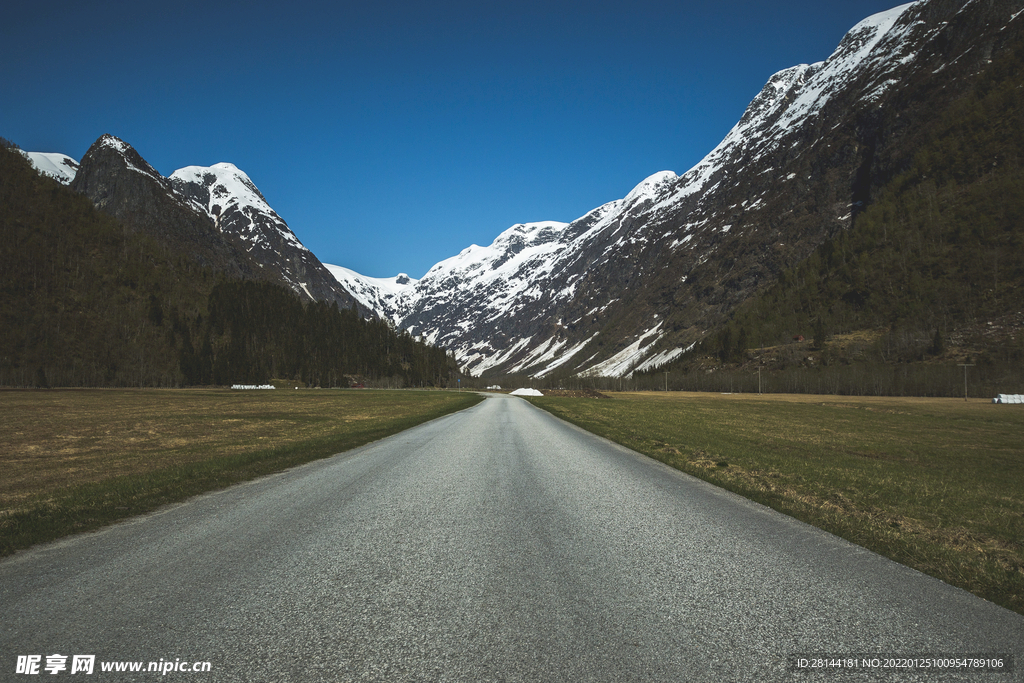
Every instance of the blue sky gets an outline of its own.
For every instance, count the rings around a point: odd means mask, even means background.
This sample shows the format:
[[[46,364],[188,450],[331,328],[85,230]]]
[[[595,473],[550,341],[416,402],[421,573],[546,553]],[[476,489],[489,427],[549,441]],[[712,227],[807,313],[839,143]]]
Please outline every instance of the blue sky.
[[[419,278],[432,265],[474,243],[487,244],[514,223],[547,220],[569,221],[604,203],[624,196],[645,177],[663,169],[683,174],[720,142],[773,72],[827,58],[849,28],[867,16],[900,4],[898,0],[673,1],[403,2],[270,3],[266,2],[56,2],[16,3],[6,9],[0,31],[0,135],[31,151],[65,153],[79,159],[100,135],[110,132],[131,144],[164,176],[181,167],[229,161],[245,171],[298,236],[320,259],[378,278],[404,272]]]

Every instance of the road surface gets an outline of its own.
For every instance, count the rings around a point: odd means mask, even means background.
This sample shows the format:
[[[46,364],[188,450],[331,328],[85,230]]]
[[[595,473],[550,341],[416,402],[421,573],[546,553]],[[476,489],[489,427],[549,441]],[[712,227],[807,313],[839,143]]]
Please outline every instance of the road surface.
[[[915,656],[1011,655],[1024,660],[1023,617],[556,420],[520,399],[494,395],[477,406],[339,456],[199,498],[113,527],[31,550],[0,562],[0,680],[195,681],[623,681],[1022,680],[1020,673],[944,675],[897,673],[884,669],[884,659]],[[800,657],[812,664],[819,655],[880,659],[873,673],[806,674],[793,671]],[[136,661],[180,669],[208,663],[210,671],[119,673],[100,671],[102,663]],[[74,655],[94,655],[94,674],[71,673]],[[66,668],[52,675],[43,668],[54,653],[66,657]],[[39,675],[16,673],[29,666],[35,654]]]

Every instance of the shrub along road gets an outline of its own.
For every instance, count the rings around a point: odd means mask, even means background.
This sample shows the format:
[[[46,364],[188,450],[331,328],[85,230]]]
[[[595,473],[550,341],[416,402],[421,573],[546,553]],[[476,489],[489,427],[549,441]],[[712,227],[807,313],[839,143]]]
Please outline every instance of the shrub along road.
[[[568,425],[512,396],[492,396],[482,404],[344,454],[215,493],[100,531],[29,550],[0,562],[0,670],[12,677],[19,655],[96,655],[96,661],[209,661],[211,673],[188,675],[216,681],[460,680],[588,680],[791,681],[793,657],[800,655],[948,656],[969,654],[1024,655],[1024,617]],[[100,673],[96,680],[144,680],[137,674]],[[942,680],[977,680],[977,674],[965,672]],[[1012,674],[987,676],[986,680],[1020,680]],[[891,670],[876,677],[893,681]]]

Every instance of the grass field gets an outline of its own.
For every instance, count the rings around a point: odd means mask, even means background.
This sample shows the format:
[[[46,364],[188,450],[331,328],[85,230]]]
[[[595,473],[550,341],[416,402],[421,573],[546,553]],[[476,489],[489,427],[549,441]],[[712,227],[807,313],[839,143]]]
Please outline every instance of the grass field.
[[[0,543],[0,557],[40,542],[91,529],[202,493],[353,448],[478,402],[482,398],[472,393],[416,391],[276,391],[84,389],[80,390],[0,391]]]
[[[774,508],[1018,612],[1024,613],[1024,406],[946,399],[821,397],[804,395],[692,394],[674,393],[612,394],[613,399],[536,398],[532,402],[566,420],[686,472]]]

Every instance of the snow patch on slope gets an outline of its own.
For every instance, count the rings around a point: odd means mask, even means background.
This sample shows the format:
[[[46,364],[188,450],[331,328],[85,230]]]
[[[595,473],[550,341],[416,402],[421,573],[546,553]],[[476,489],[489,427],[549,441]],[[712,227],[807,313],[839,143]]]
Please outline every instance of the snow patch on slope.
[[[610,358],[587,369],[584,375],[589,376],[630,377],[634,367],[648,353],[644,349],[661,337],[660,331],[663,321],[642,333],[638,337],[634,342]]]
[[[666,364],[670,362],[686,352],[691,350],[696,346],[696,342],[685,349],[679,348],[670,349],[657,354],[652,355],[633,368],[631,372],[640,372],[653,369]]]
[[[52,178],[65,185],[69,185],[77,173],[79,167],[79,163],[67,155],[56,153],[27,152],[20,152],[30,161],[35,169],[41,174]]]
[[[420,281],[403,274],[388,278],[374,278],[362,275],[350,269],[340,266],[324,263],[324,265],[336,280],[363,306],[390,320],[397,325],[401,324],[402,312],[407,309],[407,301],[415,286]]]
[[[239,209],[252,208],[275,215],[263,196],[245,173],[230,163],[222,162],[209,167],[190,166],[174,171],[168,178],[205,186],[209,188],[209,200],[206,210],[212,216],[231,206]]]
[[[597,335],[596,334],[568,349],[562,351],[560,347],[564,346],[564,342],[559,345],[559,353],[554,356],[554,360],[534,374],[538,377],[543,377],[549,374],[572,359],[575,355],[588,345]],[[528,366],[524,364],[515,370],[519,371]],[[538,361],[543,362],[542,358]]]

